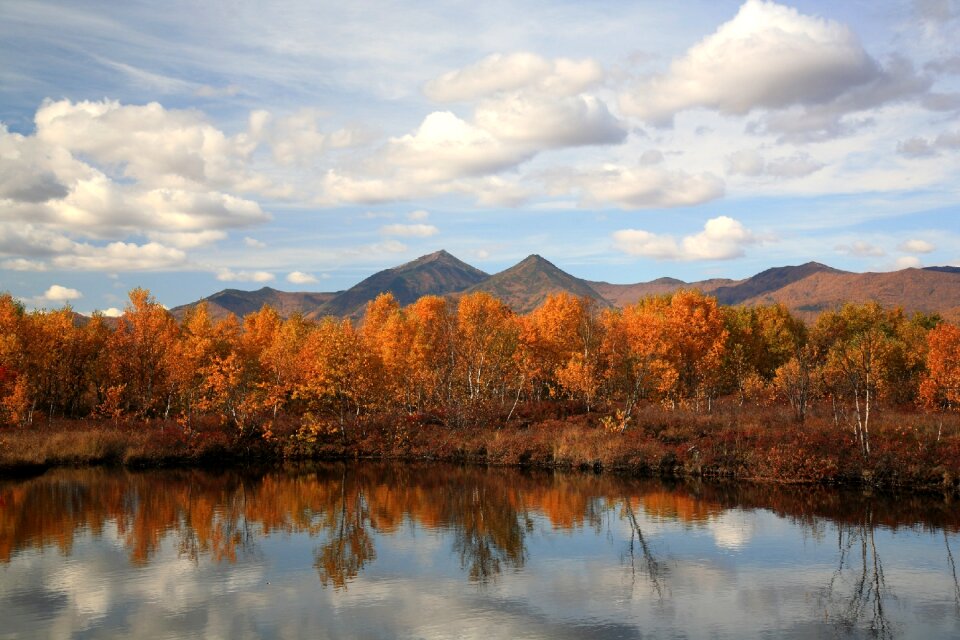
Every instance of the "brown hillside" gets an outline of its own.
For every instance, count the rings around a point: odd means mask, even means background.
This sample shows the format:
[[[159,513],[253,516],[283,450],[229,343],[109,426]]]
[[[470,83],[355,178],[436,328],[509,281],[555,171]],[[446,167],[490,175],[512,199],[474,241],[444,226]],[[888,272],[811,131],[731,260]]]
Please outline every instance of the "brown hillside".
[[[307,315],[333,299],[338,293],[310,292],[286,292],[266,287],[253,291],[247,291],[232,289],[227,289],[214,294],[200,301],[173,308],[171,312],[178,321],[182,320],[187,311],[203,301],[207,301],[209,316],[214,319],[221,319],[233,314],[241,318],[262,308],[265,304],[270,306],[284,317],[288,317],[296,313]]]
[[[697,289],[704,293],[710,294],[720,287],[735,285],[740,281],[719,278],[687,283],[681,280],[670,278],[660,278],[654,281],[632,284],[617,284],[589,281],[588,284],[613,306],[621,308],[634,303],[645,296],[669,294],[681,289]]]
[[[443,295],[460,291],[487,279],[486,273],[462,261],[442,249],[405,264],[378,272],[345,291],[340,293],[307,316],[315,319],[325,316],[356,317],[363,314],[367,303],[375,299],[381,293],[390,291],[401,305],[407,305],[426,295]]]
[[[960,320],[960,273],[922,269],[907,269],[899,271],[883,273],[857,273],[821,271],[774,291],[744,300],[742,304],[751,305],[781,302],[799,316],[808,321],[813,320],[823,311],[836,309],[848,302],[860,303],[874,301],[888,307],[901,306],[908,312],[937,312],[953,322]]]
[[[503,301],[517,313],[528,313],[542,304],[550,294],[565,292],[578,297],[587,297],[595,300],[603,307],[611,306],[609,302],[586,281],[575,277],[563,271],[539,255],[531,255],[516,265],[492,276],[464,292],[469,293],[480,291],[487,292]]]

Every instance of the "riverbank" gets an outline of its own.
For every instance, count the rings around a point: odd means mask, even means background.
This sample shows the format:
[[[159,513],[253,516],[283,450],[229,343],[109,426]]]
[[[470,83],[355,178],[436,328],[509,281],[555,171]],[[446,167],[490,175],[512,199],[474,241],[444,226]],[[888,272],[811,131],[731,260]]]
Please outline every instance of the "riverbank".
[[[354,425],[345,430],[306,430],[292,421],[276,420],[269,432],[240,436],[225,425],[213,422],[194,424],[188,429],[172,421],[119,422],[86,420],[62,420],[28,429],[0,430],[0,475],[31,473],[55,466],[110,464],[140,467],[187,465],[211,466],[251,461],[350,458],[431,460],[498,465],[596,469],[640,475],[717,477],[768,482],[855,485],[957,492],[960,488],[960,415],[931,415],[915,412],[888,412],[872,427],[870,456],[864,459],[852,430],[821,416],[799,426],[775,411],[724,409],[711,414],[666,410],[652,405],[639,413],[627,431],[606,428],[598,413],[557,415],[502,426],[450,428],[434,416],[402,416]]]

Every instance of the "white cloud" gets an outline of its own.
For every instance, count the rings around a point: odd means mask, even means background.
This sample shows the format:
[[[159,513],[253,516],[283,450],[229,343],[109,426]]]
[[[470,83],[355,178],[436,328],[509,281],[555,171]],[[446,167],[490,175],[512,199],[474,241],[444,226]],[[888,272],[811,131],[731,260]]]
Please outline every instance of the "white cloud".
[[[0,265],[2,268],[14,271],[47,271],[47,265],[43,262],[34,260],[30,260],[22,258],[4,260]]]
[[[110,307],[99,311],[103,316],[113,318],[119,317],[123,315],[123,311],[121,309],[114,307]]]
[[[53,302],[64,302],[81,298],[84,297],[82,293],[76,289],[64,287],[60,285],[54,284],[45,291],[42,297],[45,300]]]
[[[430,237],[439,233],[439,229],[435,225],[421,224],[392,224],[380,227],[380,232],[385,235],[390,235],[402,237]]]
[[[124,105],[114,100],[72,102],[67,100],[45,102],[37,111],[35,117],[36,137],[47,144],[77,153],[105,166],[118,167],[125,177],[134,179],[145,186],[181,189],[192,186],[206,188],[241,188],[252,179],[243,165],[255,147],[243,136],[231,138],[207,122],[197,110],[169,110],[155,102],[144,105]]]
[[[595,205],[612,203],[628,209],[688,206],[702,203],[721,197],[724,192],[723,182],[711,174],[692,175],[682,171],[669,171],[660,167],[605,165],[599,168],[576,171],[569,174],[558,174],[551,179],[555,193],[580,192],[582,204]]]
[[[286,281],[296,284],[306,284],[319,282],[317,278],[311,274],[299,271],[292,271],[286,277]]]
[[[544,151],[580,146],[618,144],[627,138],[627,125],[611,113],[605,103],[595,96],[578,93],[603,77],[597,63],[560,60],[550,61],[528,53],[509,56],[492,56],[471,67],[445,75],[427,86],[428,94],[443,102],[482,98],[469,119],[448,110],[429,113],[416,129],[405,135],[391,137],[384,146],[350,167],[329,168],[323,181],[323,194],[317,201],[326,205],[342,202],[385,202],[454,193],[473,195],[482,205],[522,201],[528,195],[515,190],[501,197],[491,192],[483,182],[530,160]]]
[[[151,240],[181,249],[189,249],[208,245],[227,238],[226,232],[218,230],[205,230],[207,231],[185,232],[175,232],[169,233],[153,231],[148,231],[146,235]]]
[[[803,177],[822,169],[825,165],[813,159],[806,153],[801,152],[789,157],[780,157],[770,160],[765,159],[759,152],[749,149],[737,151],[727,157],[727,167],[728,173],[754,177],[770,177],[783,179],[798,178]]]
[[[836,245],[836,250],[842,253],[858,257],[878,257],[886,255],[886,251],[882,248],[864,241],[857,240],[849,244]]]
[[[118,271],[165,270],[183,266],[186,260],[186,255],[182,250],[165,246],[154,242],[138,245],[134,243],[113,242],[101,247],[87,244],[77,244],[73,247],[74,253],[69,255],[57,255],[52,260],[53,266],[62,269],[70,269],[94,271]]]
[[[430,214],[428,211],[420,209],[410,212],[407,216],[408,219],[412,221],[421,222],[425,221],[429,218]]]
[[[251,237],[244,237],[243,241],[246,246],[250,248],[254,248],[258,249],[267,247],[266,243]]]
[[[563,58],[548,60],[536,54],[527,52],[518,52],[510,54],[493,54],[467,67],[449,72],[427,83],[423,90],[427,97],[438,102],[457,102],[470,101],[497,93],[532,88],[554,95],[566,96],[578,93],[600,82],[603,78],[603,70],[597,62],[588,59],[579,61]]]
[[[626,126],[610,113],[604,102],[592,96],[581,95],[558,98],[524,94],[513,94],[482,102],[475,111],[475,121],[477,125],[504,142],[544,149],[590,145],[616,144],[623,141],[627,136]]]
[[[630,255],[645,257],[661,260],[724,260],[744,256],[746,246],[758,242],[758,238],[738,221],[725,216],[720,216],[707,221],[703,231],[697,234],[684,237],[678,242],[673,236],[656,234],[644,230],[632,229],[623,229],[613,233],[613,244],[615,248]]]
[[[936,250],[936,246],[930,242],[920,239],[909,239],[900,244],[898,247],[901,251],[918,254],[925,254],[930,253]]]
[[[922,264],[921,260],[915,256],[904,256],[897,258],[894,264],[894,268],[898,270],[912,268],[921,268]]]
[[[923,157],[939,155],[943,151],[951,151],[960,149],[960,131],[948,131],[940,134],[935,138],[931,140],[923,137],[915,137],[897,142],[897,152],[902,155],[909,157]]]
[[[904,59],[893,59],[886,68],[870,56],[850,29],[838,22],[801,14],[792,8],[761,0],[747,0],[733,18],[672,62],[668,73],[647,78],[621,97],[621,106],[625,112],[657,125],[669,125],[677,113],[694,108],[706,108],[732,115],[745,115],[757,109],[777,111],[787,109],[788,113],[773,113],[757,126],[762,130],[779,133],[788,138],[835,135],[845,130],[841,120],[844,115],[922,93],[930,87],[930,80],[919,76]]]
[[[9,255],[8,268],[26,270],[44,268],[35,257],[52,256],[52,267],[87,270],[126,270],[171,268],[182,264],[187,256],[182,252],[226,238],[225,229],[257,225],[270,219],[257,202],[219,189],[246,189],[262,183],[245,168],[254,147],[243,134],[230,138],[208,123],[197,111],[168,110],[156,103],[139,106],[123,105],[116,101],[79,102],[46,100],[35,114],[36,133],[29,136],[11,133],[0,124],[0,199],[5,221],[0,224],[0,255]],[[144,236],[152,241],[141,245],[129,240]]]
[[[217,280],[227,282],[267,282],[275,279],[274,274],[264,271],[234,271],[225,268],[218,271],[216,277]]]

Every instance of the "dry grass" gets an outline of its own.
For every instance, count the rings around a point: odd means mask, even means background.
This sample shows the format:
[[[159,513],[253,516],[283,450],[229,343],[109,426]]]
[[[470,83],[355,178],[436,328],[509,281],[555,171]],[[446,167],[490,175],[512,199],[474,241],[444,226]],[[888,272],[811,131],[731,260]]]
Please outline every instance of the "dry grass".
[[[960,415],[887,410],[877,415],[872,429],[872,456],[864,460],[848,426],[835,424],[831,413],[820,407],[803,426],[795,423],[778,408],[742,408],[731,402],[709,414],[644,406],[624,433],[602,427],[602,413],[577,413],[574,407],[558,407],[551,417],[543,406],[529,407],[510,425],[488,423],[452,429],[429,416],[387,416],[350,427],[344,436],[334,431],[306,443],[297,437],[299,422],[290,416],[276,422],[271,442],[243,440],[218,423],[199,424],[186,431],[177,424],[157,422],[136,424],[84,421],[64,421],[30,430],[0,431],[0,470],[77,464],[110,463],[144,466],[218,462],[257,457],[300,459],[312,458],[355,457],[445,460],[495,464],[617,470],[637,474],[724,477],[784,482],[855,484],[957,490],[960,473]]]

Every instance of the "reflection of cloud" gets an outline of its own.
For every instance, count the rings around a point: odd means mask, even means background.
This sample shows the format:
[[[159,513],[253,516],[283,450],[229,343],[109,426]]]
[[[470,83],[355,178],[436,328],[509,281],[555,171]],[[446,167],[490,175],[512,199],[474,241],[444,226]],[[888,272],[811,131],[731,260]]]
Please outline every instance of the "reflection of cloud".
[[[754,515],[740,510],[730,510],[725,512],[708,525],[712,532],[717,546],[725,549],[736,550],[743,548],[752,538],[755,530]]]

